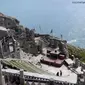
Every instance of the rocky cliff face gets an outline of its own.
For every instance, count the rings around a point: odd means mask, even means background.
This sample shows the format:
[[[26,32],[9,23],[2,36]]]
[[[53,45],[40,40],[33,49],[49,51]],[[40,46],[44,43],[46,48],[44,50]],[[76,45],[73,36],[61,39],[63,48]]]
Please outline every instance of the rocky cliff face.
[[[21,48],[24,52],[33,54],[35,55],[40,53],[40,54],[42,53],[42,49],[44,48],[48,48],[49,47],[53,49],[60,47],[59,48],[60,52],[66,53],[67,54],[71,56],[71,55],[75,55],[73,56],[77,57],[83,61],[85,61],[85,57],[84,59],[85,53],[85,49],[82,49],[68,44],[67,46],[66,42],[67,44],[66,40],[62,40],[56,37],[52,36],[51,36],[48,34],[39,34],[35,33],[35,29],[32,29],[26,28],[23,26],[19,24],[19,20],[18,20],[15,18],[10,17],[3,14],[4,15],[0,15],[0,23],[3,23],[4,24],[1,24],[0,25],[0,26],[5,27],[5,28],[7,31],[7,35],[6,35],[3,33],[4,34],[2,38],[0,40],[1,41],[4,41],[4,42],[4,43],[2,42],[3,46],[2,44],[2,47],[8,46],[10,41],[11,41],[10,36],[15,42],[15,40],[17,41],[19,45],[18,45],[20,48],[20,50]],[[14,49],[18,47],[16,47],[17,45],[14,45],[14,42],[13,45]],[[3,40],[6,39],[7,39],[8,44],[7,45],[6,40],[5,41]],[[4,23],[9,24],[8,25],[5,25]],[[0,31],[1,33],[2,31],[1,29]],[[16,49],[16,53],[17,51],[18,49]],[[9,25],[10,26],[9,27],[7,26]],[[0,32],[0,36],[1,36],[1,34]],[[10,54],[13,55],[13,53]],[[9,19],[9,23],[8,21]],[[68,52],[69,50],[69,54]],[[6,19],[8,20],[5,20]],[[14,23],[16,24],[13,24]]]

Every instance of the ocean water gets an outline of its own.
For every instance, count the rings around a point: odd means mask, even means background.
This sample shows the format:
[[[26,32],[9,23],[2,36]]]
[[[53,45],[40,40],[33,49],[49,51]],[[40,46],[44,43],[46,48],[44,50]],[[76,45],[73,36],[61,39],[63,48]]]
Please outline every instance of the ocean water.
[[[85,48],[85,40],[75,40],[77,39],[68,41],[66,42],[68,43],[78,47]]]

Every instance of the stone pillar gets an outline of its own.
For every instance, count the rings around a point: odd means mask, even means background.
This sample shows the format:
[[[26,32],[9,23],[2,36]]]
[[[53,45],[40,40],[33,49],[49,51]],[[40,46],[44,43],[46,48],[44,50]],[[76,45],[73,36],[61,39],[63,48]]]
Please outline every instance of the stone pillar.
[[[3,58],[4,53],[3,52],[2,41],[0,41],[0,52],[1,50],[0,54],[0,58]]]
[[[27,82],[26,80],[26,85],[30,85],[28,80]]]
[[[31,84],[31,85],[35,85],[34,80]]]
[[[21,59],[20,58],[20,46],[18,42],[16,41],[14,41],[14,45],[12,46],[14,46],[15,58]]]
[[[48,85],[55,85],[55,82],[51,80],[50,80]]]
[[[3,85],[2,76],[2,71],[1,64],[1,60],[0,63],[0,85]]]
[[[84,77],[84,85],[85,85],[85,71],[83,75]]]
[[[24,73],[22,68],[20,71],[20,85],[24,85]]]
[[[80,61],[77,57],[75,60],[75,67],[78,68],[76,67],[80,66]]]
[[[5,85],[5,79],[3,75],[2,78],[3,85]]]
[[[40,81],[37,85],[41,85]]]

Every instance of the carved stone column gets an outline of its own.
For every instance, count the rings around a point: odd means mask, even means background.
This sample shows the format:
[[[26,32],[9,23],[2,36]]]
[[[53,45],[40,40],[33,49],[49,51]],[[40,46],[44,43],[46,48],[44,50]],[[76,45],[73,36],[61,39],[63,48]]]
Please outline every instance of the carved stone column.
[[[27,82],[26,80],[26,85],[30,85],[28,80]]]
[[[5,85],[5,79],[3,75],[2,78],[3,85]]]
[[[20,71],[20,85],[24,85],[24,73],[22,68]]]
[[[2,71],[1,64],[1,60],[0,63],[0,85],[3,85],[2,76]]]

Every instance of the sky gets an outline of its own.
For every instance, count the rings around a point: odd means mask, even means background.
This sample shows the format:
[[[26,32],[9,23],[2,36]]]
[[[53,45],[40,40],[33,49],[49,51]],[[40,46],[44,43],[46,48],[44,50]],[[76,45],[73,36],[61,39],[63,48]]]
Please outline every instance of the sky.
[[[0,12],[1,12],[7,15],[15,17],[20,21],[20,24],[24,25],[26,27],[31,28],[29,29],[35,28],[37,32],[44,33],[50,33],[51,29],[53,29],[53,34],[59,37],[60,37],[61,33],[65,39],[70,40],[75,39],[83,37],[81,36],[85,37],[84,33],[85,31],[85,4],[75,4],[71,3],[75,0],[0,0]],[[80,0],[76,0],[74,1],[78,1]],[[41,29],[39,27],[40,25]]]

